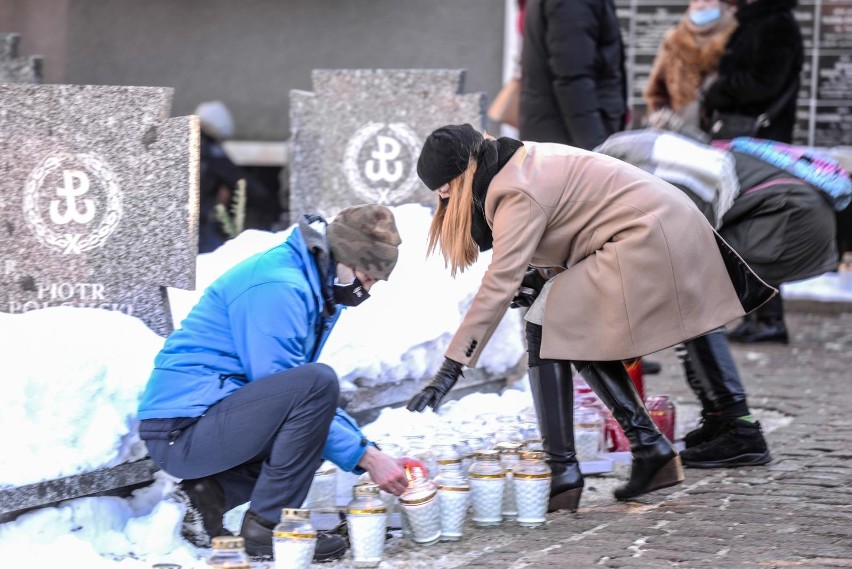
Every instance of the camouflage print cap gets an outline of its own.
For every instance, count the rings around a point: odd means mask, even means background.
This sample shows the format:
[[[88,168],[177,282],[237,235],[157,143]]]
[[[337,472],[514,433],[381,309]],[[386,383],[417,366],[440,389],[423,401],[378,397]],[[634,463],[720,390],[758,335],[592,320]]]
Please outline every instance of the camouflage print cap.
[[[398,259],[398,247],[401,242],[393,214],[387,207],[371,204],[351,206],[339,212],[328,226],[327,235],[332,255],[335,261],[362,271],[372,278],[383,280],[387,280]]]

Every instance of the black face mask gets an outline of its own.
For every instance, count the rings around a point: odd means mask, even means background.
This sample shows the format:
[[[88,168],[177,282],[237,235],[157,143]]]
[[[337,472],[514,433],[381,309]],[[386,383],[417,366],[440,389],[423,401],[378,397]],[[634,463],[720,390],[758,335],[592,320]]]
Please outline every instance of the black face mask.
[[[353,307],[358,305],[364,301],[370,296],[368,292],[363,286],[359,279],[355,277],[352,283],[346,284],[341,284],[335,283],[333,286],[333,293],[335,301],[338,304]]]

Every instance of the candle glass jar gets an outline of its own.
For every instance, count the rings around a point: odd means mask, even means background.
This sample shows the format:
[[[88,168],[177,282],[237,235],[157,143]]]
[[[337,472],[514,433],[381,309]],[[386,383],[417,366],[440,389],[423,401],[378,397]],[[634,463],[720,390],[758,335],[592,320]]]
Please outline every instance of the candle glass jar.
[[[292,509],[286,508],[282,510],[280,520],[273,530],[273,556],[276,569],[307,569],[311,564],[315,550],[317,538],[317,532],[310,521],[310,509]]]
[[[245,545],[244,538],[237,536],[218,536],[212,538],[212,552],[208,559],[208,564],[211,569],[250,569],[250,559],[245,550]]]
[[[440,541],[459,541],[463,534],[463,527],[469,505],[470,491],[470,486],[460,470],[449,470],[441,473],[435,480],[438,491],[438,496],[440,505],[441,527]]]
[[[462,466],[462,458],[456,449],[454,445],[448,442],[443,442],[432,447],[435,456],[438,470],[435,475],[439,477],[442,473],[449,472],[461,472]]]
[[[673,443],[675,439],[675,429],[676,413],[674,403],[668,395],[652,395],[646,399],[645,404],[652,419],[662,433],[669,441]]]
[[[514,486],[512,481],[514,468],[518,463],[520,459],[519,455],[524,443],[512,442],[502,442],[495,445],[495,450],[498,450],[500,454],[500,460],[505,472],[505,480],[501,514],[504,519],[511,520],[517,516],[517,509]]]
[[[334,464],[328,461],[324,461],[314,475],[314,477],[307,496],[302,505],[303,509],[331,509],[335,507],[336,487],[336,475],[337,469]]]
[[[604,430],[603,418],[599,409],[593,406],[580,406],[574,408],[574,437],[577,460],[581,462],[596,460],[602,449]]]
[[[486,527],[498,525],[502,522],[502,504],[505,482],[505,471],[501,464],[499,451],[493,450],[477,452],[468,473],[469,484],[471,489],[471,500],[473,511],[472,522],[479,527]]]
[[[349,539],[354,566],[360,568],[377,567],[383,558],[384,545],[386,541],[388,508],[387,504],[380,495],[380,489],[375,483],[356,485],[353,489],[353,499],[348,503],[346,516]]]
[[[399,498],[403,516],[408,524],[411,539],[416,543],[423,545],[429,545],[437,542],[441,534],[440,505],[437,495],[437,487],[427,476],[420,467],[412,467],[408,472],[409,484],[407,489]]]
[[[550,494],[552,475],[551,470],[546,462],[546,456],[544,452],[536,451],[522,451],[520,455],[520,460],[514,470],[513,478],[517,507],[517,521],[521,526],[530,527],[542,526],[546,521],[546,516]]]

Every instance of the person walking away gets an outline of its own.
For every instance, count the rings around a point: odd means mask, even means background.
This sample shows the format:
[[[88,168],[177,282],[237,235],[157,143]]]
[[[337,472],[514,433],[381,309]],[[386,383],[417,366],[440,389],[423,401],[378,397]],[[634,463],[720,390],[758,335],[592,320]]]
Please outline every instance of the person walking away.
[[[633,460],[629,480],[613,492],[616,499],[625,500],[684,481],[678,451],[660,432],[651,419],[622,361],[640,357],[704,334],[751,311],[777,292],[759,279],[713,229],[688,197],[658,178],[615,158],[565,145],[485,138],[469,124],[440,127],[428,136],[418,160],[417,172],[427,187],[439,195],[429,234],[429,251],[439,248],[453,274],[470,266],[482,251],[493,250],[491,262],[469,309],[445,352],[445,361],[430,384],[407,403],[412,412],[437,407],[462,374],[463,366],[474,367],[491,335],[515,297],[531,265],[559,272],[545,284],[526,315],[531,387],[549,463],[554,473],[550,506],[576,511],[584,483],[577,462],[573,436],[571,363],[611,411],[630,441]]]

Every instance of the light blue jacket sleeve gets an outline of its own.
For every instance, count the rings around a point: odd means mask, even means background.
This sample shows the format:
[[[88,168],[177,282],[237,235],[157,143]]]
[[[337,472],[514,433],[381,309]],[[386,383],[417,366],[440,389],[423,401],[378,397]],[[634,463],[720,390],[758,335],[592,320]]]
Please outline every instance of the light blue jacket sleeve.
[[[366,451],[367,445],[372,445],[362,433],[355,420],[339,407],[332,421],[323,452],[323,458],[332,462],[345,471],[357,474],[362,474],[366,471],[357,466]]]

